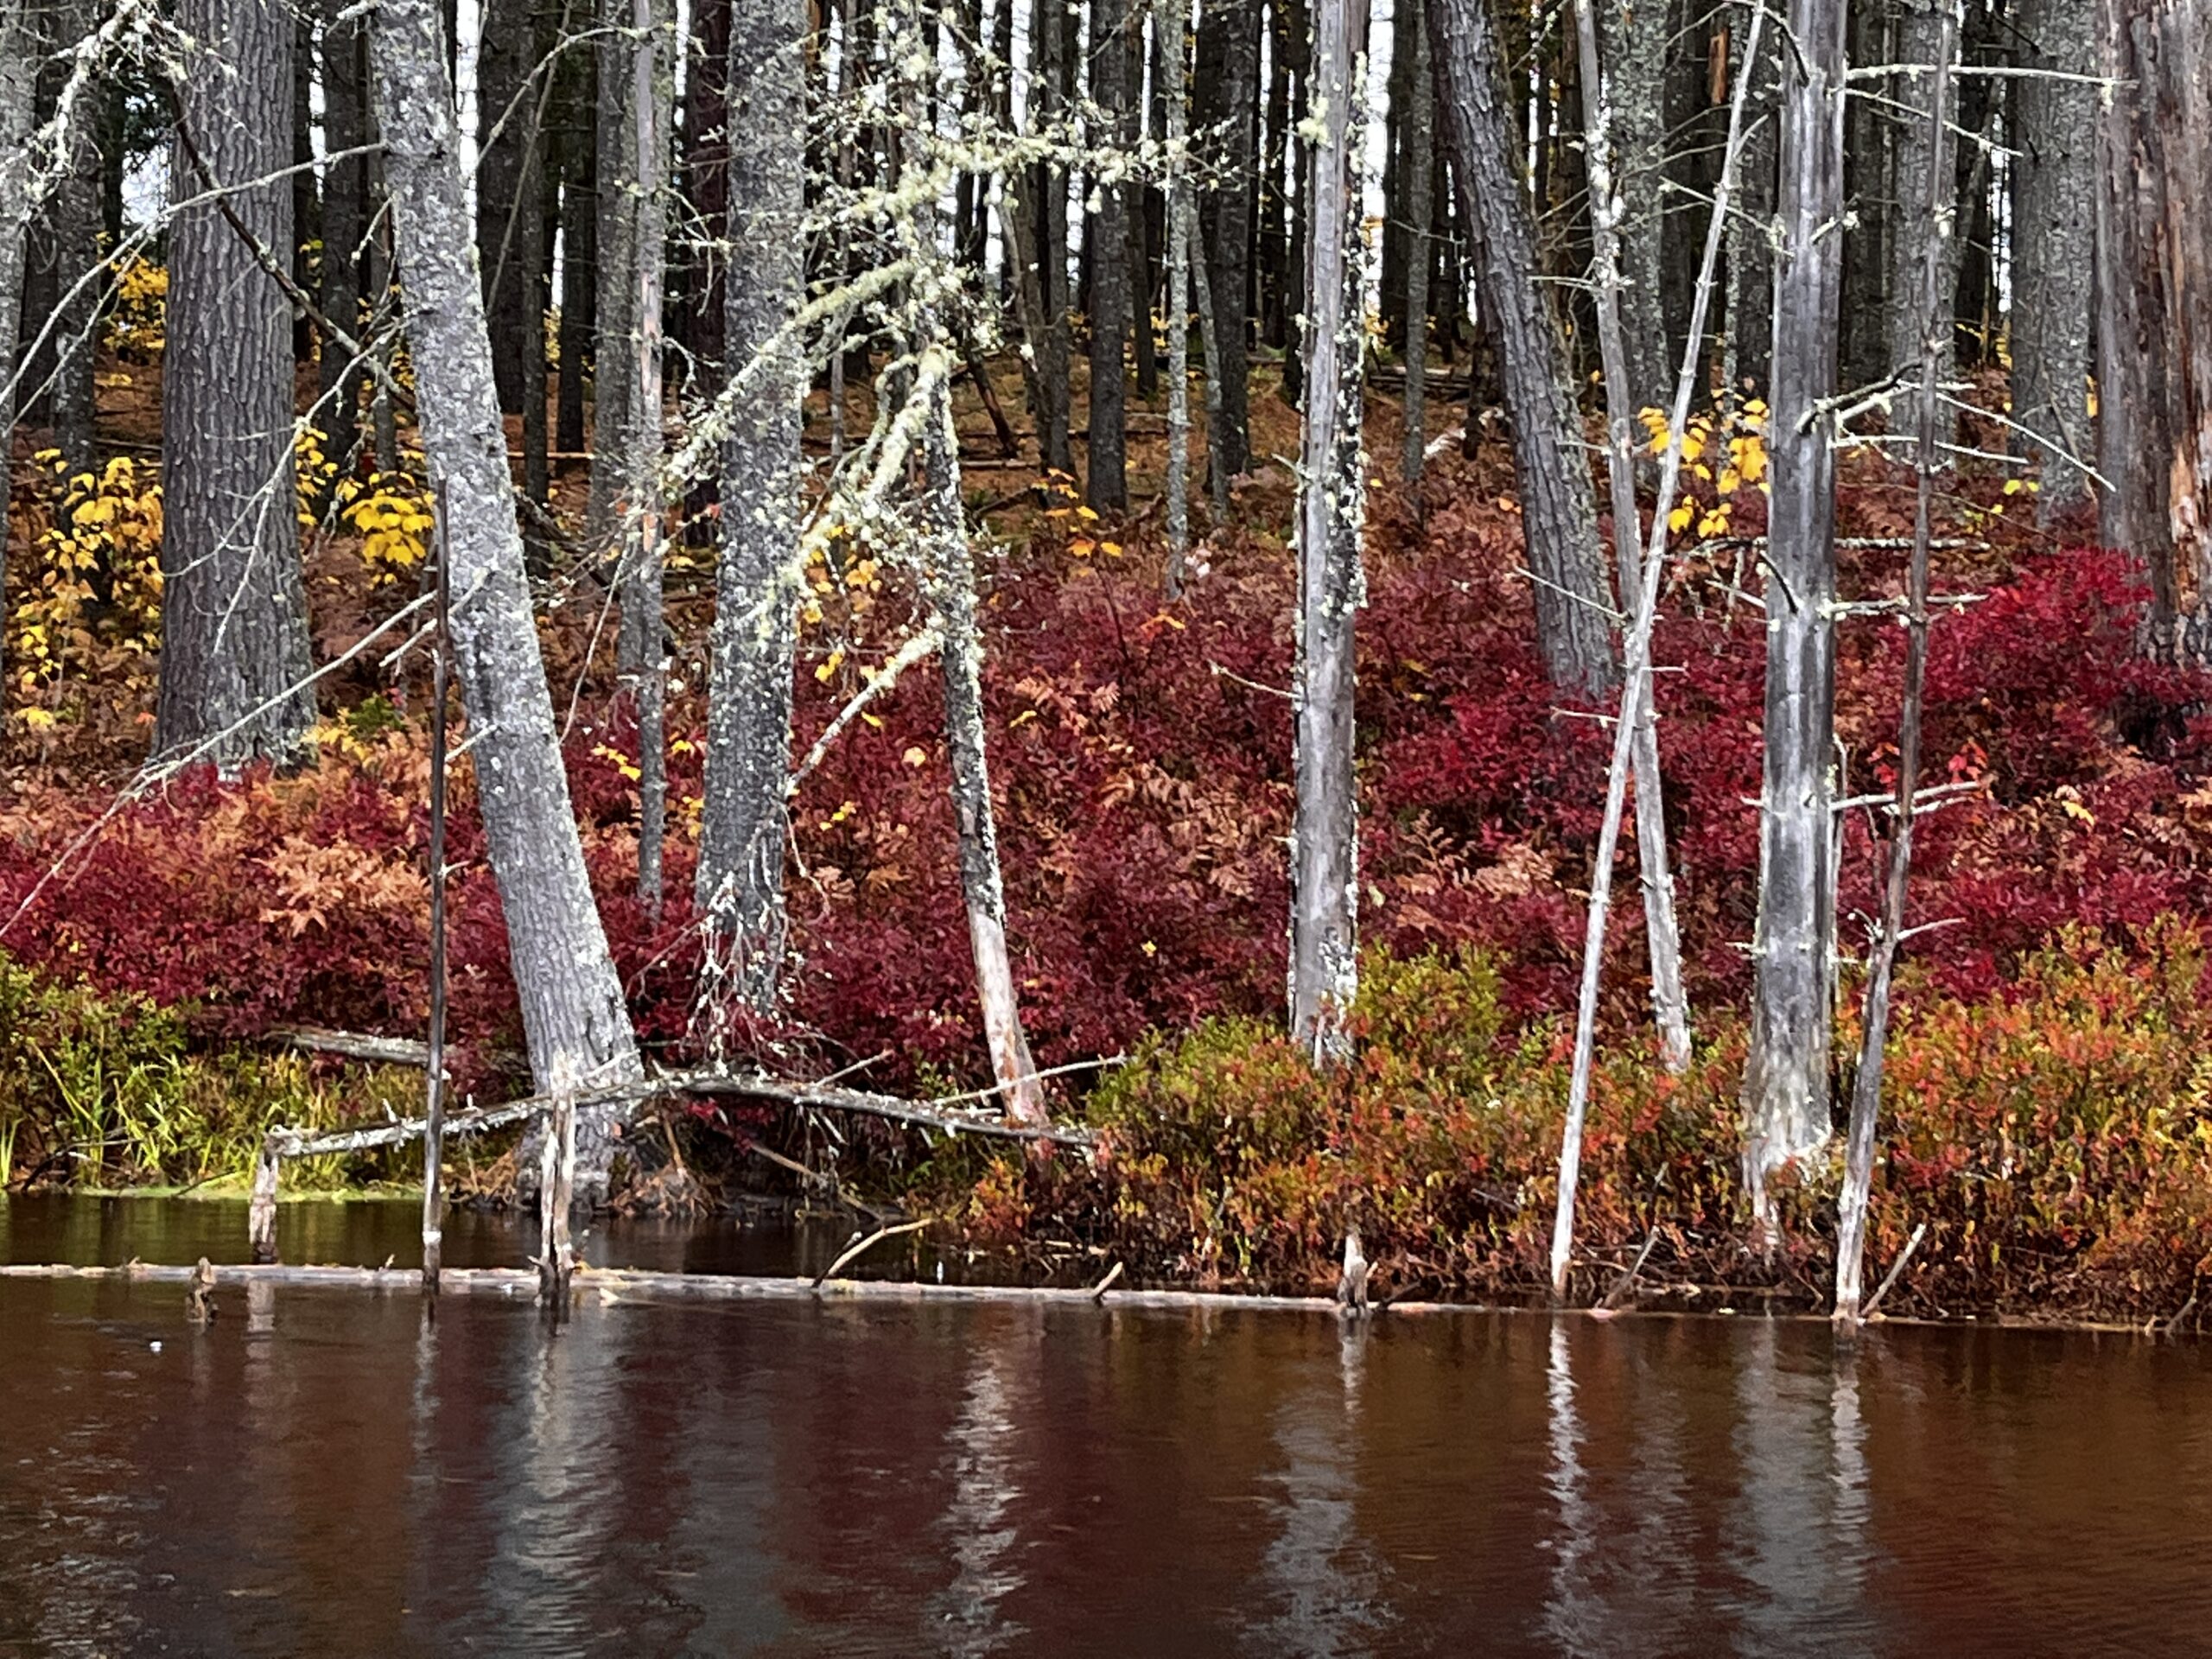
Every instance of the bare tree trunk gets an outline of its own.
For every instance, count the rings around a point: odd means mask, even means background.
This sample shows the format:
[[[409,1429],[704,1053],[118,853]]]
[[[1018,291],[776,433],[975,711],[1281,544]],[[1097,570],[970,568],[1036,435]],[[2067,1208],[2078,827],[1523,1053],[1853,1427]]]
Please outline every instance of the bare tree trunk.
[[[1491,321],[1503,369],[1529,560],[1534,577],[1539,645],[1553,685],[1573,695],[1592,696],[1614,684],[1616,670],[1607,624],[1612,608],[1601,557],[1580,423],[1559,328],[1539,277],[1535,232],[1527,194],[1510,157],[1520,151],[1499,91],[1497,54],[1482,0],[1430,0],[1426,9],[1445,120],[1467,219],[1474,227],[1479,302]]]
[[[91,90],[83,113],[60,135],[60,167],[44,205],[42,245],[55,313],[49,346],[34,371],[43,387],[53,443],[71,475],[97,468],[93,442],[97,334],[101,288],[98,280],[84,280],[99,266],[103,167],[92,105],[100,94]],[[98,28],[102,11],[88,0],[59,0],[47,13],[49,53],[65,52]],[[289,38],[280,60],[287,79],[274,130],[280,137],[289,132]],[[56,96],[70,72],[67,63],[48,63]],[[286,245],[271,245],[282,254]]]
[[[2099,0],[2101,72],[2110,84],[2102,121],[2099,311],[2102,333],[2099,383],[2101,469],[2111,480],[2105,539],[2133,550],[2150,567],[2159,647],[2202,654],[2204,639],[2177,640],[2183,571],[2194,574],[2198,613],[2212,595],[2212,219],[2202,201],[2206,179],[2212,176],[2212,0]]]
[[[1168,245],[1164,315],[1167,327],[1168,371],[1167,444],[1165,489],[1167,552],[1164,595],[1172,601],[1180,597],[1185,585],[1189,541],[1188,466],[1191,427],[1189,404],[1189,354],[1192,215],[1187,153],[1188,101],[1188,0],[1164,0],[1154,16],[1157,35],[1156,73],[1166,74],[1164,124],[1169,161],[1165,203]]]
[[[923,577],[925,596],[938,620],[960,874],[988,1047],[1009,1117],[1029,1125],[1048,1122],[1042,1093],[1020,1017],[1016,986],[1007,945],[1005,902],[989,783],[981,677],[982,653],[949,387],[950,355],[938,344],[925,348],[920,372],[936,377],[924,439],[927,528]]]
[[[1940,13],[1927,122],[1930,166],[1925,224],[1930,233],[1923,251],[1922,310],[1929,323],[1918,368],[1916,519],[1906,594],[1908,652],[1899,732],[1895,812],[1880,919],[1872,948],[1866,990],[1862,1042],[1850,1111],[1844,1184],[1839,1198],[1834,1324],[1848,1332],[1859,1323],[1864,1252],[1894,966],[1903,936],[1915,818],[1929,619],[1928,601],[1934,484],[1941,423],[1940,386],[1944,342],[1953,331],[1952,314],[1943,303],[1951,266],[1943,245],[1955,235],[1948,109],[1954,40],[1954,16],[1947,6]]]
[[[1122,511],[1128,506],[1125,433],[1126,352],[1130,333],[1131,292],[1127,251],[1129,238],[1127,190],[1109,163],[1096,188],[1098,204],[1090,231],[1089,435],[1085,473],[1086,501],[1096,511]],[[1127,100],[1129,18],[1122,0],[1092,0],[1093,46],[1090,57],[1091,95],[1103,118],[1098,147],[1109,152],[1128,150],[1131,137]]]
[[[748,376],[748,393],[734,404],[721,458],[721,515],[697,898],[710,926],[711,968],[747,1007],[764,1013],[774,1005],[785,953],[783,891],[799,570],[800,474],[805,357],[785,331],[804,298],[804,0],[732,0],[729,60],[731,248],[724,287],[724,335],[729,374]]]
[[[1408,257],[1405,286],[1405,327],[1402,359],[1406,377],[1401,471],[1403,481],[1417,492],[1426,459],[1425,386],[1431,274],[1433,264],[1434,84],[1421,0],[1405,0],[1394,29],[1394,52],[1404,52],[1411,60],[1402,134]]]
[[[550,152],[558,161],[561,281],[558,352],[560,368],[553,448],[569,456],[583,452],[587,442],[585,386],[596,332],[597,252],[596,52],[567,51],[556,73],[556,139]]]
[[[1317,0],[1313,14],[1313,92],[1305,123],[1311,142],[1304,421],[1297,519],[1300,601],[1295,709],[1296,813],[1293,838],[1290,1014],[1293,1039],[1319,1066],[1339,1065],[1351,1056],[1350,1018],[1357,988],[1357,802],[1354,761],[1355,621],[1365,597],[1361,557],[1366,482],[1362,454],[1364,321],[1359,287],[1367,0]]]
[[[1733,201],[1736,169],[1744,148],[1748,85],[1739,79],[1733,94],[1701,260],[1693,282],[1682,356],[1672,397],[1648,548],[1624,551],[1623,565],[1634,570],[1630,621],[1624,644],[1624,678],[1588,904],[1567,1106],[1562,1135],[1550,1264],[1554,1296],[1563,1300],[1567,1291],[1583,1134],[1593,1068],[1599,998],[1614,860],[1628,781],[1643,741],[1651,731],[1648,715],[1652,690],[1649,655],[1670,514],[1678,485],[1691,399],[1700,383],[1703,338]],[[1608,134],[1612,111],[1601,95],[1586,111],[1602,324],[1618,283],[1612,232],[1620,208],[1612,184]],[[1579,0],[1576,9],[1578,48],[1586,84],[1603,86],[1596,69],[1599,40],[1590,0]],[[1611,474],[1617,493],[1633,496],[1626,448],[1614,444]],[[1609,359],[1621,361],[1618,324],[1605,324]],[[1750,47],[1755,51],[1766,21],[1764,10],[1754,13],[1750,27]],[[1615,409],[1626,399],[1608,394]]]
[[[477,234],[497,387],[503,412],[523,410],[526,336],[534,328],[542,338],[542,319],[526,315],[524,272],[526,268],[524,204],[535,197],[537,91],[531,78],[537,60],[535,23],[540,0],[486,0],[477,60],[478,110]]]
[[[667,231],[666,174],[673,110],[673,0],[632,0],[630,104],[639,194],[630,218],[632,324],[631,429],[626,437],[627,522],[625,527],[625,575],[621,582],[621,650],[638,726],[639,783],[639,894],[649,914],[657,919],[662,908],[666,805],[664,570],[659,472],[663,449],[663,322]]]
[[[1638,380],[1625,315],[1621,228],[1628,217],[1622,186],[1613,175],[1612,121],[1620,113],[1609,100],[1600,60],[1600,31],[1590,0],[1581,0],[1574,9],[1584,97],[1585,140],[1595,261],[1595,301],[1608,419],[1607,460],[1618,590],[1625,605],[1643,589],[1642,528],[1635,490],[1637,418],[1646,385]],[[1677,1073],[1688,1064],[1690,1043],[1687,1001],[1681,977],[1679,933],[1675,917],[1651,688],[1647,684],[1637,697],[1633,744],[1638,854],[1643,884],[1653,1006],[1666,1070]],[[1700,296],[1691,308],[1701,321],[1706,310]],[[1695,362],[1699,344],[1693,340],[1686,355]]]
[[[1724,394],[1732,405],[1745,400],[1747,394],[1764,397],[1770,379],[1773,275],[1773,247],[1770,237],[1774,224],[1776,145],[1770,84],[1775,72],[1774,48],[1763,33],[1761,55],[1754,61],[1746,47],[1736,46],[1740,32],[1731,29],[1732,75],[1749,81],[1749,111],[1739,168],[1736,212],[1726,227],[1728,284],[1723,376]]]
[[[1073,471],[1070,414],[1070,335],[1065,217],[1067,180],[1064,170],[1042,162],[1033,170],[1031,241],[1038,278],[1043,348],[1037,363],[1037,422],[1041,465],[1067,475]],[[1064,122],[1069,111],[1065,82],[1069,72],[1065,24],[1067,0],[1039,0],[1033,7],[1034,43],[1032,104],[1033,118],[1046,123]]]
[[[546,1094],[634,1080],[642,1074],[633,1034],[585,869],[531,605],[477,276],[438,0],[385,0],[372,16],[372,48],[405,307],[426,458],[446,493],[454,594],[452,631],[490,860],[501,899],[513,971],[537,1086]],[[579,1125],[580,1196],[603,1195],[614,1151],[612,1114],[594,1109]]]
[[[0,618],[10,614],[7,602],[7,532],[21,356],[18,349],[26,264],[26,232],[33,202],[29,143],[35,126],[37,40],[27,0],[0,0]]]
[[[263,759],[289,766],[309,754],[315,710],[297,531],[293,461],[294,379],[290,308],[276,283],[215,203],[203,200],[177,212],[171,233],[163,404],[162,644],[153,751],[162,756],[194,749],[227,772]],[[197,45],[177,94],[184,132],[170,161],[173,198],[181,202],[207,192],[202,166],[258,246],[276,257],[291,245],[289,187],[292,17],[276,0],[184,0],[177,22]]]
[[[2094,448],[2087,394],[2092,354],[2092,296],[2095,264],[2083,251],[2094,245],[2097,92],[2084,80],[2030,78],[2017,85],[2018,119],[2012,164],[2012,419],[2034,438],[2015,435],[2016,453],[2044,456],[2037,512],[2043,518],[2083,496],[2088,479],[2076,461],[2088,461]],[[2095,73],[2094,0],[2021,0],[2018,24],[2029,67],[2085,78]]]
[[[1757,1226],[1766,1230],[1773,1217],[1767,1184],[1777,1171],[1825,1143],[1828,1133],[1835,880],[1833,825],[1834,515],[1834,418],[1841,270],[1838,224],[1842,206],[1846,6],[1842,0],[1790,0],[1783,67],[1780,161],[1782,245],[1777,257],[1772,410],[1769,429],[1771,482],[1758,909],[1753,945],[1753,1023],[1745,1082],[1745,1177]]]
[[[1618,303],[1632,416],[1642,409],[1667,407],[1673,378],[1664,300],[1664,257],[1669,137],[1665,94],[1673,19],[1668,0],[1605,0],[1598,15],[1601,64],[1584,63],[1581,89],[1586,129],[1589,106],[1603,93],[1613,110],[1618,191],[1623,206],[1616,232],[1622,286]],[[1593,82],[1593,67],[1602,68],[1603,85]]]
[[[1887,309],[1890,321],[1889,368],[1897,374],[1915,373],[1928,331],[1920,276],[1926,246],[1935,235],[1932,213],[1951,213],[1955,203],[1953,173],[1937,166],[1925,113],[1931,96],[1933,60],[1939,37],[1952,13],[1951,0],[1895,0],[1899,8],[1898,59],[1902,69],[1893,97],[1904,109],[1893,124],[1895,164]],[[1957,238],[1942,242],[1947,276],[1936,303],[1945,318],[1951,317]],[[1942,378],[1949,379],[1955,356],[1954,328],[1941,331]]]

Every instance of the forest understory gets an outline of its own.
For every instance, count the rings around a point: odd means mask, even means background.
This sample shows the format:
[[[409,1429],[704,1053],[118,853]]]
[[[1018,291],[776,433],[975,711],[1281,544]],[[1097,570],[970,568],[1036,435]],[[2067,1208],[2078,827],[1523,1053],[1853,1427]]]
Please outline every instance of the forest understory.
[[[942,1217],[975,1243],[1034,1264],[1116,1259],[1139,1281],[1325,1288],[1348,1219],[1363,1236],[1382,1296],[1541,1294],[1586,899],[1611,739],[1603,708],[1563,705],[1537,658],[1510,452],[1493,413],[1438,451],[1417,493],[1375,481],[1357,686],[1362,968],[1351,1065],[1317,1073],[1282,1029],[1295,573],[1289,541],[1298,419],[1262,360],[1251,385],[1253,470],[1235,481],[1229,521],[1203,524],[1185,592],[1165,602],[1157,513],[1098,518],[1027,452],[1004,464],[972,387],[956,396],[982,604],[986,718],[1020,1009],[1060,1116],[1096,1129],[1097,1153],[1036,1157],[702,1099],[632,1130],[626,1202],[639,1207],[824,1186]],[[2039,525],[2031,481],[1968,463],[1945,475],[1934,592],[1966,597],[1933,630],[1923,773],[1950,787],[1917,831],[1912,944],[1891,1025],[1867,1254],[1877,1273],[1918,1239],[1885,1312],[2171,1319],[2193,1316],[2212,1238],[2211,681],[2140,652],[2141,575],[2081,517]],[[127,801],[153,718],[160,500],[138,456],[159,443],[159,368],[126,352],[100,364],[106,467],[89,482],[54,478],[21,440],[10,560],[16,588],[0,853],[0,1166],[12,1186],[237,1184],[272,1124],[327,1126],[419,1111],[421,1072],[288,1052],[269,1039],[300,1026],[413,1038],[426,1020],[427,666],[382,640],[322,679],[313,764],[224,780],[202,769]],[[1679,1076],[1659,1065],[1634,916],[1612,925],[1572,1281],[1577,1300],[1701,1302],[1763,1293],[1814,1306],[1830,1270],[1838,1157],[1792,1173],[1771,1249],[1754,1249],[1738,1168],[1765,655],[1751,539],[1764,530],[1758,408],[1697,427],[1653,658],[1695,1052]],[[826,747],[792,803],[785,1018],[742,1033],[742,1052],[773,1071],[928,1098],[988,1088],[954,849],[939,680],[910,671]],[[691,908],[712,553],[683,527],[670,537],[670,898],[658,918],[638,899],[637,734],[617,683],[607,590],[588,566],[556,559],[539,623],[588,868],[642,1046],[670,1069],[696,1057],[700,931]],[[460,1086],[488,1100],[524,1091],[505,931],[464,764],[449,826],[451,1027]],[[370,480],[305,540],[316,660],[338,661],[422,582],[429,505],[404,480]],[[906,571],[849,538],[810,569],[798,673],[798,755],[920,626]],[[1839,795],[1890,790],[1904,634],[1892,611],[1840,627]],[[1839,592],[1857,601],[1898,594],[1914,513],[1910,471],[1863,447],[1840,457]],[[1841,950],[1859,952],[1878,902],[1884,846],[1872,804],[1843,818]],[[412,1154],[321,1160],[289,1179],[313,1186],[406,1179]],[[1131,406],[1132,497],[1152,500],[1165,449],[1156,410]],[[1396,453],[1396,400],[1370,394],[1369,451]],[[1835,1053],[1856,1054],[1857,975],[1846,964]],[[502,1189],[496,1144],[453,1172],[483,1194]],[[583,467],[556,467],[555,506],[581,509]],[[1012,361],[993,365],[1007,407],[1021,399]],[[1632,823],[1617,880],[1637,882]],[[330,484],[306,458],[307,505]]]

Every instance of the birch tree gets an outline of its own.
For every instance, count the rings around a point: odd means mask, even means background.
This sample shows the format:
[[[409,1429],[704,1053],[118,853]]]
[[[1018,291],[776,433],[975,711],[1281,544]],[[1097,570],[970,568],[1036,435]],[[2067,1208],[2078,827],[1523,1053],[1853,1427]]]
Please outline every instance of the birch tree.
[[[1360,550],[1366,509],[1362,427],[1365,322],[1361,303],[1359,244],[1367,0],[1317,0],[1313,9],[1313,93],[1304,127],[1310,144],[1304,419],[1296,524],[1299,591],[1298,652],[1294,696],[1296,737],[1290,1006],[1293,1038],[1319,1065],[1337,1065],[1351,1053],[1348,1022],[1357,987],[1357,806],[1354,756],[1355,621],[1365,596]]]
[[[783,878],[788,828],[785,790],[791,747],[798,586],[802,405],[807,364],[791,328],[804,296],[804,0],[732,0],[728,58],[730,238],[723,289],[725,359],[746,390],[733,404],[721,457],[721,513],[697,895],[709,930],[712,970],[748,1007],[766,1012],[776,996],[784,950]]]
[[[1840,287],[1846,4],[1843,0],[1790,0],[1782,67],[1779,216],[1782,238],[1777,258],[1771,410],[1768,444],[1771,486],[1765,607],[1767,638],[1758,912],[1754,934],[1752,1027],[1744,1086],[1745,1179],[1757,1226],[1764,1231],[1773,1218],[1768,1183],[1779,1169],[1826,1143],[1829,1128],[1830,1017],[1834,943],[1834,767],[1835,533],[1834,437]]]
[[[197,749],[226,772],[262,759],[289,766],[308,755],[315,712],[294,483],[294,371],[291,308],[260,256],[282,256],[291,246],[292,17],[280,0],[181,0],[176,23],[189,44],[177,95],[179,130],[169,164],[173,201],[162,392],[163,448],[162,638],[153,749],[156,757]]]
[[[535,1079],[543,1094],[624,1084],[642,1075],[634,1036],[585,870],[531,603],[472,238],[444,36],[436,0],[383,0],[372,16],[372,49],[408,338],[416,370],[422,440],[431,475],[443,486],[451,568],[453,649],[469,726],[479,801]],[[578,1196],[603,1196],[615,1148],[609,1108],[582,1113],[577,1130]]]

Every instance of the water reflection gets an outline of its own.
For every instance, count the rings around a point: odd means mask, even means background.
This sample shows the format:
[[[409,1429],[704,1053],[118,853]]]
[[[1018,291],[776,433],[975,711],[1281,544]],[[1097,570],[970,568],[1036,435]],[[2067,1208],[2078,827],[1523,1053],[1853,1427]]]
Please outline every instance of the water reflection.
[[[363,1655],[460,1652],[1103,1655],[2141,1653],[2196,1650],[2212,1615],[2201,1554],[2212,1522],[2212,1382],[2200,1348],[2093,1337],[1887,1328],[1840,1356],[1821,1325],[1758,1321],[1392,1316],[1365,1330],[1293,1315],[936,1305],[588,1302],[556,1332],[525,1300],[448,1295],[431,1321],[416,1297],[225,1287],[213,1327],[191,1327],[175,1285],[0,1281],[0,1651]],[[92,1218],[92,1243],[131,1247]]]
[[[1357,1510],[1359,1490],[1356,1456],[1360,1437],[1361,1392],[1372,1326],[1363,1320],[1339,1325],[1334,1375],[1315,1367],[1306,1385],[1289,1393],[1274,1413],[1273,1440],[1282,1467],[1274,1478],[1278,1490],[1277,1532],[1262,1557],[1264,1604],[1271,1612],[1252,1632],[1251,1646],[1262,1652],[1324,1658],[1370,1652],[1394,1617],[1385,1596],[1386,1569],[1358,1529]]]

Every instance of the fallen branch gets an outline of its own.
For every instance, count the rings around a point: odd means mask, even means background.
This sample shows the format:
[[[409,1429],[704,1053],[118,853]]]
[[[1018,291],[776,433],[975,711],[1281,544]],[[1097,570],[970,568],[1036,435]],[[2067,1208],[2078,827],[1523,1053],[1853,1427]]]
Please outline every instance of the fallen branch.
[[[1123,1274],[1124,1264],[1117,1260],[1109,1270],[1092,1289],[1090,1294],[1092,1300],[1102,1304],[1108,1291]]]
[[[1871,1317],[1885,1296],[1900,1277],[1907,1263],[1922,1242],[1928,1230],[1928,1223],[1923,1222],[1917,1225],[1872,1295],[1865,1304],[1859,1314],[1862,1319]]]

